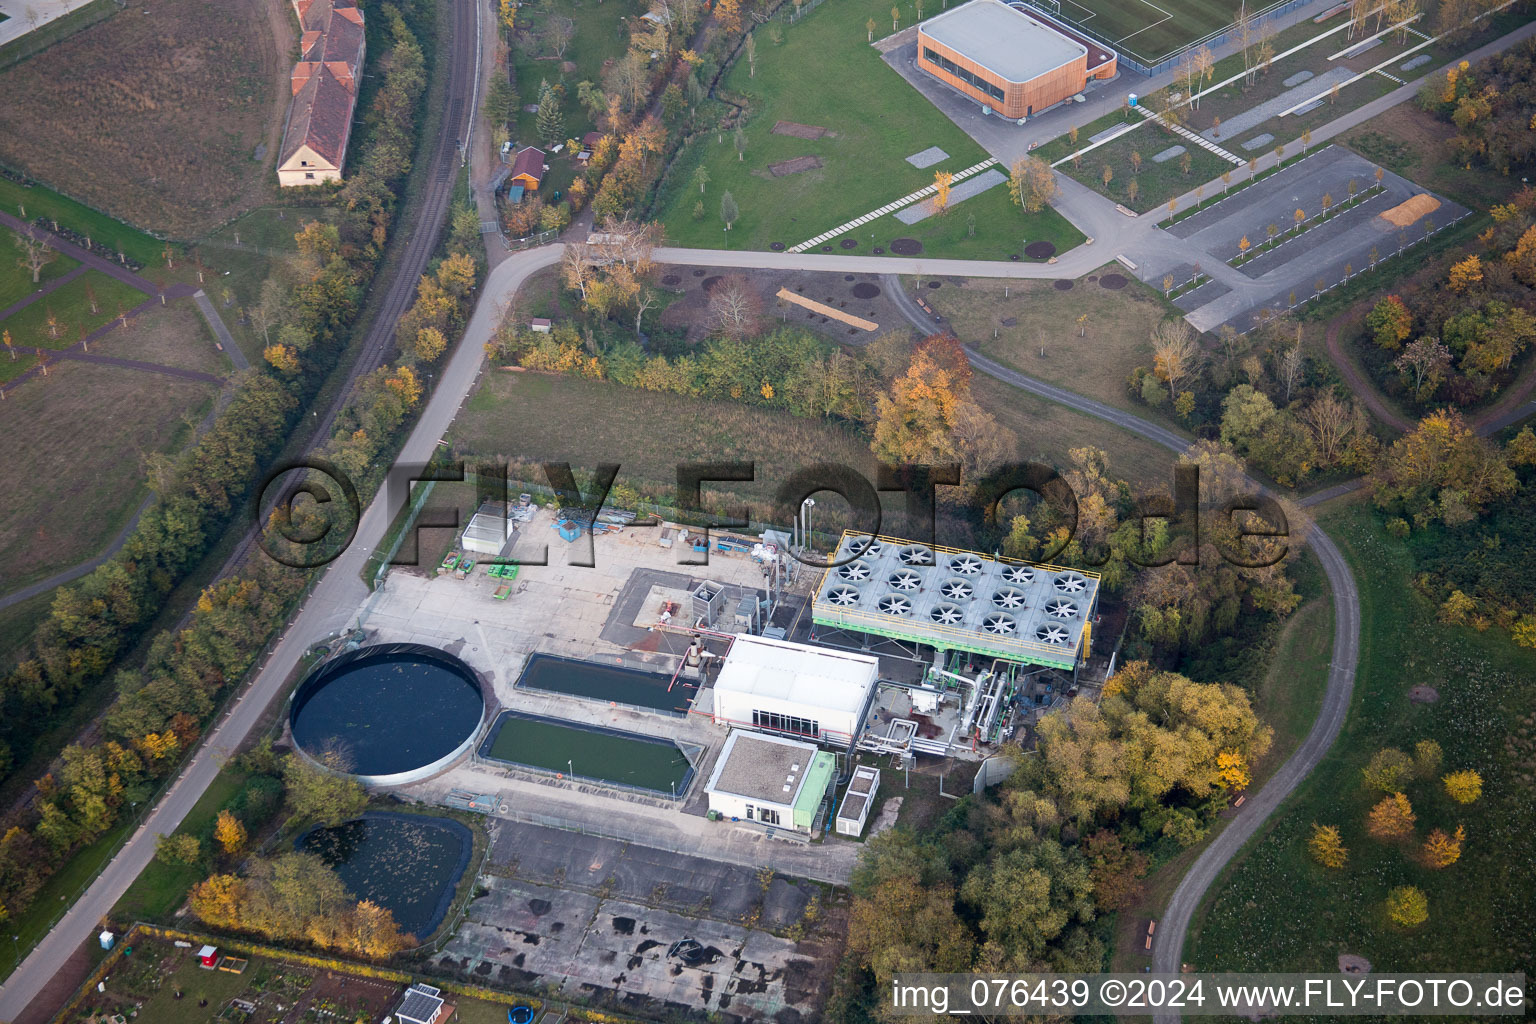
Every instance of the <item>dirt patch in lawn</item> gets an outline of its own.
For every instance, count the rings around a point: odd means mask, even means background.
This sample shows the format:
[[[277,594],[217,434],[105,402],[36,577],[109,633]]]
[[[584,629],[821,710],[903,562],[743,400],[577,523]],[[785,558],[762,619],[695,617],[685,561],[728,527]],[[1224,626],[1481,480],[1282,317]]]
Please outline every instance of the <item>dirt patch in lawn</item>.
[[[870,282],[860,282],[853,285],[850,291],[853,297],[865,300],[875,298],[881,294],[881,288],[877,285]]]
[[[1119,290],[1125,288],[1128,283],[1128,279],[1122,275],[1115,273],[1111,273],[1102,276],[1099,282],[1101,287],[1110,290]]]
[[[1067,291],[1072,289],[1074,285],[1074,281],[1062,279],[1055,281],[1054,286],[1056,290],[1063,291]]]
[[[906,256],[914,256],[922,253],[923,249],[922,243],[916,239],[910,238],[896,238],[890,244],[890,251],[895,254]]]
[[[1413,686],[1408,693],[1409,700],[1414,703],[1421,704],[1431,704],[1438,701],[1440,695],[1434,687],[1422,684]]]
[[[1057,250],[1054,243],[1047,241],[1037,241],[1028,244],[1025,249],[1025,255],[1032,259],[1043,260],[1055,255]]]
[[[818,156],[806,155],[770,164],[767,171],[774,177],[782,177],[820,168],[823,164]]]
[[[811,140],[834,135],[828,128],[780,120],[775,123],[771,131],[775,134]]]

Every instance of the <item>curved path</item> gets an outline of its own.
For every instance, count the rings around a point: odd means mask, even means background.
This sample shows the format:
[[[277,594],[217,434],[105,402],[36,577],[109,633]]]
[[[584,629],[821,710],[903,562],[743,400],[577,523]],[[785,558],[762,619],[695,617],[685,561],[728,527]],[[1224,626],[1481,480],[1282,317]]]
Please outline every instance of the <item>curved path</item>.
[[[1258,792],[1251,795],[1212,842],[1201,853],[1180,882],[1161,917],[1154,949],[1153,970],[1162,974],[1179,972],[1186,932],[1205,895],[1224,868],[1328,752],[1340,732],[1351,704],[1359,646],[1361,622],[1356,582],[1341,551],[1320,528],[1313,527],[1307,538],[1328,579],[1335,609],[1335,628],[1328,680],[1319,714],[1305,740]],[[1181,454],[1191,442],[1163,426],[1016,372],[966,348],[973,366],[1001,381],[1108,422]],[[930,331],[933,325],[893,278],[887,278],[888,293],[897,297],[898,305],[918,330]],[[1356,481],[1319,493],[1334,497],[1360,486]],[[1155,1015],[1159,1024],[1180,1019],[1178,1013]],[[1257,489],[1271,494],[1269,489],[1255,483]]]

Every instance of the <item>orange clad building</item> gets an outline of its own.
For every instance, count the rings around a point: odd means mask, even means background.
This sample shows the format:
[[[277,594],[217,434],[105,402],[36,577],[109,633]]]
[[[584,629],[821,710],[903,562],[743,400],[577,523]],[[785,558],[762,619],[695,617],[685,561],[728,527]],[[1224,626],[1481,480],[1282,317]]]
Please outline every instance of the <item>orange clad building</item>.
[[[1082,92],[1090,79],[1112,79],[1118,70],[1116,53],[1019,3],[1006,3],[1001,0],[973,0],[919,24],[917,67],[1003,117],[1018,120],[1037,114]]]

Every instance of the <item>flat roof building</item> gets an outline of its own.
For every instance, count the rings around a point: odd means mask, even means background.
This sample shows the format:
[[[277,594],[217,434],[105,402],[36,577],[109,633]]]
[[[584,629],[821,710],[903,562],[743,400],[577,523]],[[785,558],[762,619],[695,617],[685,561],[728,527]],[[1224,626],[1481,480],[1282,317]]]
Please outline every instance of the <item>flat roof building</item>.
[[[819,750],[814,744],[734,729],[725,742],[706,788],[710,810],[723,817],[803,832],[812,832],[835,777],[835,758],[831,753]]]
[[[974,0],[918,24],[917,67],[984,106],[1012,120],[1032,116],[1083,91],[1090,79],[1107,79],[1115,76],[1117,60],[1115,53],[1019,3],[1006,3],[1001,0]]]
[[[878,679],[879,661],[873,656],[757,636],[739,635],[733,642],[713,686],[714,716],[716,723],[786,734],[835,745],[847,745],[857,737],[865,710],[869,704]]]

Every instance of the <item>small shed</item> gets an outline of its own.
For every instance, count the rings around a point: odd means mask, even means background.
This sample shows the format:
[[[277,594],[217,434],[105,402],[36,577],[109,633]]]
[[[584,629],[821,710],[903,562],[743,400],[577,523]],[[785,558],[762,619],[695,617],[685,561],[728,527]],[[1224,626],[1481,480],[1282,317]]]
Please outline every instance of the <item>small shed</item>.
[[[203,945],[197,954],[200,966],[206,969],[213,969],[216,967],[218,954],[216,946],[211,945]]]
[[[543,151],[535,147],[527,147],[518,153],[512,165],[509,181],[514,185],[521,185],[530,191],[537,191],[546,168]]]
[[[868,815],[878,789],[880,774],[878,770],[867,766],[857,766],[836,815],[835,827],[838,834],[854,837],[861,835],[867,821]]]
[[[549,318],[535,317],[530,320],[530,330],[537,333],[550,333],[552,326],[552,322]]]
[[[441,990],[433,986],[417,983],[407,989],[394,1015],[402,1024],[438,1024],[449,1019],[455,1010],[454,1004],[446,1003],[441,994]]]

